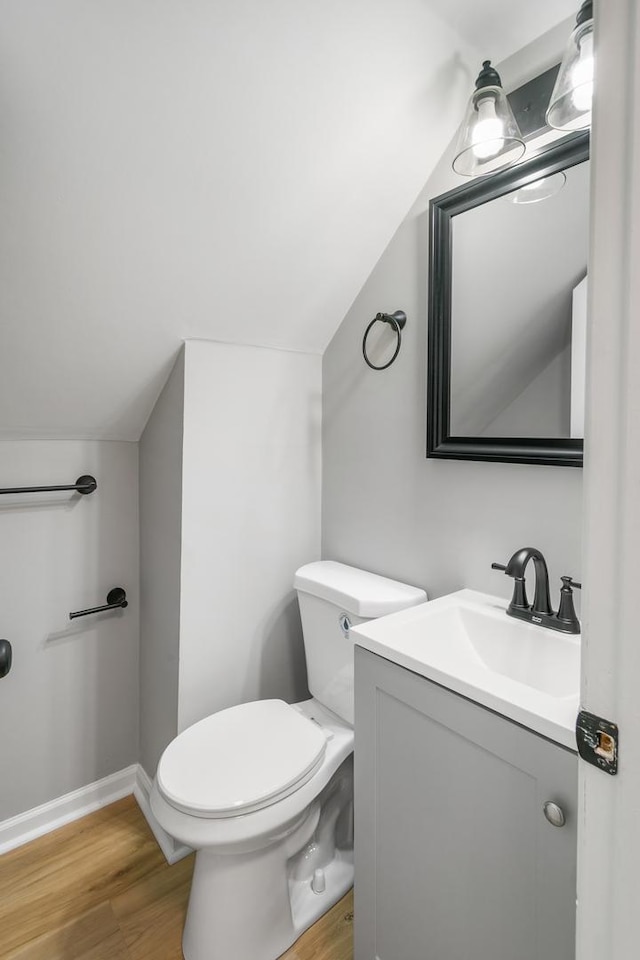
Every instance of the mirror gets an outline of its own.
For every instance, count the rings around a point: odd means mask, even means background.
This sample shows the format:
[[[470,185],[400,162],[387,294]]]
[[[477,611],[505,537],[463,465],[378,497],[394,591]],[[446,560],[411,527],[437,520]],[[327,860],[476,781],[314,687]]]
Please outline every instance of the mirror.
[[[475,180],[431,201],[431,226],[427,436],[427,457],[540,463],[575,466],[583,464],[586,298],[589,221],[589,133],[583,133],[558,141],[532,159],[500,173]]]

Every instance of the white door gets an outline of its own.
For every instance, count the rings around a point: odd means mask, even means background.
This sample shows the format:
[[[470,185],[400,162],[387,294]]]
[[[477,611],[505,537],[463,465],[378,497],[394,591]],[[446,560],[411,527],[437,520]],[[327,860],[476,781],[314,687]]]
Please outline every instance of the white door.
[[[590,272],[587,428],[585,475],[584,650],[582,688],[582,706],[620,726],[619,774],[614,778],[580,761],[581,807],[578,848],[578,960],[637,960],[640,955],[640,603],[640,12],[637,0],[596,0],[596,88],[592,148],[592,235]]]

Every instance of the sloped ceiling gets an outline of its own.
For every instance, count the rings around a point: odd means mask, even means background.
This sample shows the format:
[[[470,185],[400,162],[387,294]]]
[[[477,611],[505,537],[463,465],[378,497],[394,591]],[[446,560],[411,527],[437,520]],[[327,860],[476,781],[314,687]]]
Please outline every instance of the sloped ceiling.
[[[1,8],[0,57],[0,437],[83,437],[137,440],[183,338],[217,339],[322,352],[454,132],[480,58],[468,29],[458,33],[443,0],[106,0],[5,0]],[[542,32],[567,12],[549,13],[553,3],[487,1],[487,19],[494,4],[505,10],[507,47],[522,11],[539,10],[532,32]]]

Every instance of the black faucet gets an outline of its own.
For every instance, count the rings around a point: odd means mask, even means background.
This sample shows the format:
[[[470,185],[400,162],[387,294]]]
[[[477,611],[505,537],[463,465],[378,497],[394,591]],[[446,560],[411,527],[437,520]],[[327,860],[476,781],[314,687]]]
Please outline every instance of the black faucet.
[[[514,579],[514,589],[512,599],[507,610],[507,615],[563,632],[575,634],[580,632],[580,623],[576,615],[573,600],[573,588],[581,588],[581,584],[569,577],[563,575],[559,609],[557,613],[553,611],[550,600],[548,570],[544,556],[537,548],[526,547],[516,551],[506,565],[493,563],[492,568],[503,572]],[[536,579],[533,605],[528,604],[525,580],[525,570],[530,559],[534,562]]]

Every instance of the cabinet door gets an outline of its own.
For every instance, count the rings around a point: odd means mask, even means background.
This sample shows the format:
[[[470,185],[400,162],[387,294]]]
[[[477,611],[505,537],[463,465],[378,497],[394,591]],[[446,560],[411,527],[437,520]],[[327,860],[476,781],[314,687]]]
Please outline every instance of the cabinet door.
[[[355,830],[355,960],[573,960],[575,932],[577,755],[478,705],[380,657],[356,647]],[[543,812],[545,801],[553,801],[563,809],[567,821],[563,827],[551,826]]]

